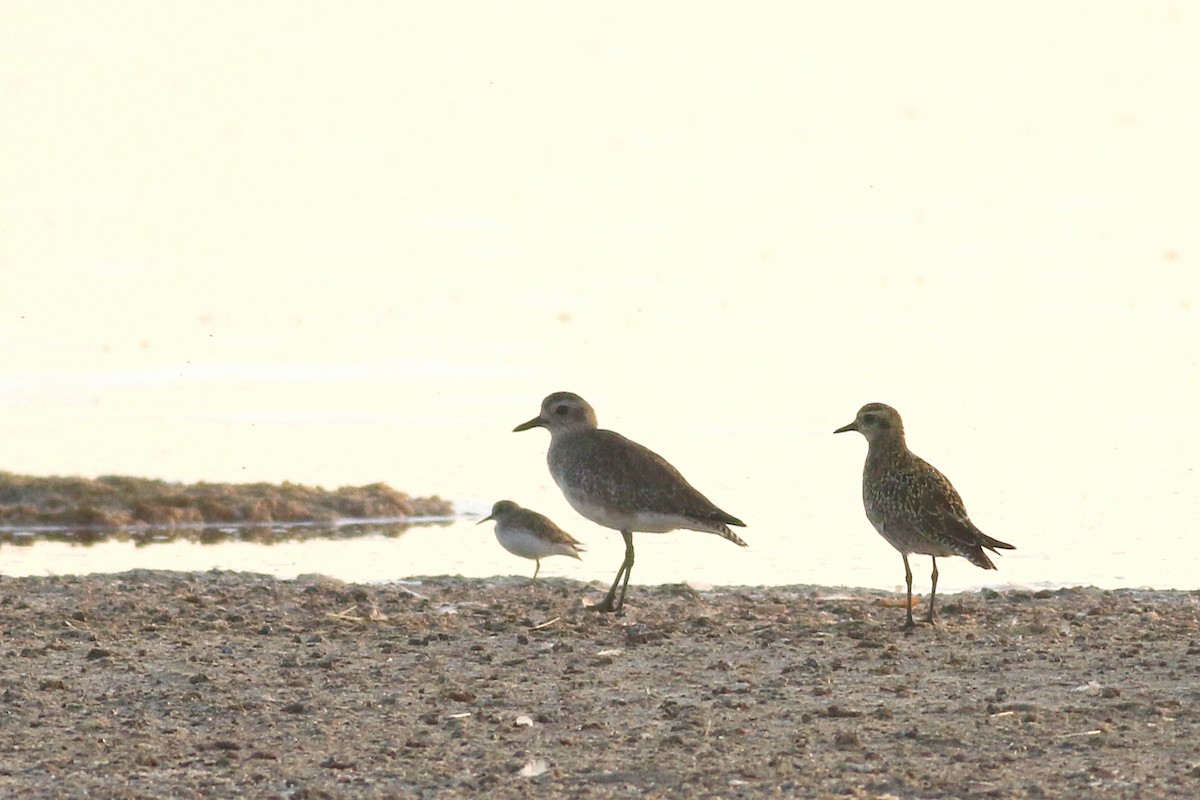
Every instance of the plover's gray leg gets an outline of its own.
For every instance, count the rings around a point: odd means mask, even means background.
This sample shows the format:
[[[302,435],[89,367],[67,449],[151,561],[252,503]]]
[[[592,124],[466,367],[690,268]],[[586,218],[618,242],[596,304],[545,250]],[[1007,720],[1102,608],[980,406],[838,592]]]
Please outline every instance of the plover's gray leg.
[[[933,565],[931,578],[932,582],[932,586],[930,598],[930,604],[926,618],[926,622],[933,624],[935,620],[935,600],[938,577],[938,573],[936,557],[931,557]]]
[[[915,626],[912,611],[912,587],[913,577],[907,554],[902,553],[903,563],[904,561],[907,592],[907,599],[906,606],[907,618],[903,629],[910,632]]]

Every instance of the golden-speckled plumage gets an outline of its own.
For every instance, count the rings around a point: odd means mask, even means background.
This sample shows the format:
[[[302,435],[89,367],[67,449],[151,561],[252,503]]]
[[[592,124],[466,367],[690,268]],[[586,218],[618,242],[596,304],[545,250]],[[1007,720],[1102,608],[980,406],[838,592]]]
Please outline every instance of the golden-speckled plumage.
[[[907,556],[914,553],[934,557],[933,590],[936,594],[936,557],[960,555],[983,569],[997,568],[984,550],[1015,549],[1011,545],[984,534],[970,520],[960,495],[942,473],[908,449],[901,417],[893,408],[881,403],[870,403],[860,409],[854,422],[834,432],[859,431],[868,440],[868,450],[863,475],[863,501],[867,517],[882,537],[900,552],[904,560],[910,600],[908,622],[911,626],[911,573]],[[931,593],[929,620],[933,619],[933,597]]]

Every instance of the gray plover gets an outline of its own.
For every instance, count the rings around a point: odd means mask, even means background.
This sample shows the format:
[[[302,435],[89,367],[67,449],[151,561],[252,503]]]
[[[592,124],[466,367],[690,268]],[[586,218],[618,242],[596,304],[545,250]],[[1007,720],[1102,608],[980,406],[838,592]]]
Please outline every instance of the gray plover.
[[[727,527],[746,524],[716,506],[684,479],[680,472],[659,455],[613,431],[598,428],[595,412],[587,402],[571,392],[558,392],[545,397],[538,416],[516,427],[513,432],[544,426],[552,435],[547,457],[550,473],[571,506],[586,519],[622,533],[625,544],[625,558],[608,593],[595,610],[613,612],[621,610],[634,560],[633,531],[659,533],[682,529],[713,533],[744,547],[746,543]]]
[[[494,519],[496,538],[504,548],[515,555],[535,560],[536,566],[530,585],[536,582],[542,558],[554,555],[564,555],[579,559],[579,552],[584,549],[579,542],[545,516],[507,500],[502,500],[495,503],[489,515],[478,522],[477,525]]]
[[[866,515],[881,536],[900,552],[904,561],[908,603],[905,629],[914,628],[912,612],[912,572],[907,557],[912,553],[930,555],[933,563],[931,597],[926,621],[932,624],[938,574],[936,558],[957,555],[984,569],[997,569],[984,550],[1011,549],[1016,547],[986,535],[971,522],[959,494],[942,473],[908,449],[901,417],[896,410],[882,403],[869,403],[859,410],[854,421],[833,432],[858,431],[867,439],[868,447],[863,476],[863,499]]]

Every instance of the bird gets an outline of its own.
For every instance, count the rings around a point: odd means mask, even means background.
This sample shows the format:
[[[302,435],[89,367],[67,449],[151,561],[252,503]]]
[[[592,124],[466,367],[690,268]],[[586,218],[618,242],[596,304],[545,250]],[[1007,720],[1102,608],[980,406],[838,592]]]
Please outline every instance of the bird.
[[[716,506],[686,481],[677,469],[659,455],[614,431],[599,428],[594,410],[581,396],[570,392],[554,392],[543,399],[539,415],[515,427],[514,433],[540,427],[548,429],[551,439],[547,455],[549,471],[570,505],[582,516],[599,525],[621,532],[625,545],[625,557],[604,600],[592,608],[602,612],[621,612],[634,560],[633,532],[660,533],[683,529],[716,534],[740,546],[748,545],[727,526],[745,526],[744,522]]]
[[[866,516],[881,536],[902,554],[907,590],[907,618],[903,629],[910,632],[914,627],[912,611],[912,573],[907,556],[914,554],[930,555],[933,563],[930,602],[925,622],[934,623],[934,606],[938,577],[936,557],[962,556],[978,567],[990,570],[997,568],[984,550],[1017,549],[1012,545],[988,536],[970,520],[960,495],[942,473],[909,450],[901,417],[895,409],[883,403],[869,403],[859,410],[853,422],[837,429],[834,433],[857,431],[867,439],[868,446],[863,475],[863,499]]]
[[[584,550],[582,544],[545,516],[508,500],[495,502],[489,515],[479,521],[476,525],[495,520],[495,537],[504,548],[515,555],[535,560],[535,571],[530,583],[531,587],[536,581],[542,558],[554,555],[566,555],[580,560],[579,553]]]

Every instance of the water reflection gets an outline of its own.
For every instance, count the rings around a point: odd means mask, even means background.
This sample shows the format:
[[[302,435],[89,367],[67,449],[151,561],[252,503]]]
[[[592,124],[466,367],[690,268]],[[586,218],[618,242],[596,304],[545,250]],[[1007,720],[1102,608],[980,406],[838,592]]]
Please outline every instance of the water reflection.
[[[120,527],[83,526],[79,527],[0,527],[0,546],[32,547],[40,542],[55,542],[84,547],[110,542],[132,543],[137,548],[180,542],[214,545],[238,542],[266,545],[322,539],[327,540],[352,540],[370,536],[397,539],[414,527],[447,527],[456,517],[415,519],[405,518],[384,518],[328,522],[228,524],[160,527],[152,526]]]
[[[511,575],[528,577],[527,562],[500,548],[492,531],[476,526],[477,517],[465,515],[428,520],[349,520],[341,524],[280,524],[197,526],[188,528],[64,529],[0,528],[0,576],[113,574],[136,570],[199,572],[215,569],[270,575],[284,580],[311,573],[353,583],[383,583],[429,575],[481,578]],[[902,577],[898,580],[894,552],[863,524],[846,536],[824,535],[802,531],[781,538],[786,520],[767,517],[749,549],[726,554],[719,537],[687,532],[638,536],[639,584],[688,583],[692,585],[793,585],[852,586],[903,591]],[[1152,559],[1130,549],[1128,540],[1110,541],[1091,528],[1032,539],[1028,546],[1006,554],[999,572],[983,572],[959,559],[948,559],[940,572],[939,593],[1008,586],[1043,588],[1077,585],[1187,589],[1195,587],[1196,558]],[[571,530],[589,546],[584,560],[552,559],[543,564],[542,576],[596,582],[602,592],[624,552],[619,534],[577,523]],[[1168,552],[1189,554],[1186,528],[1181,527],[1160,535]],[[789,550],[803,550],[803,558],[787,557]]]

